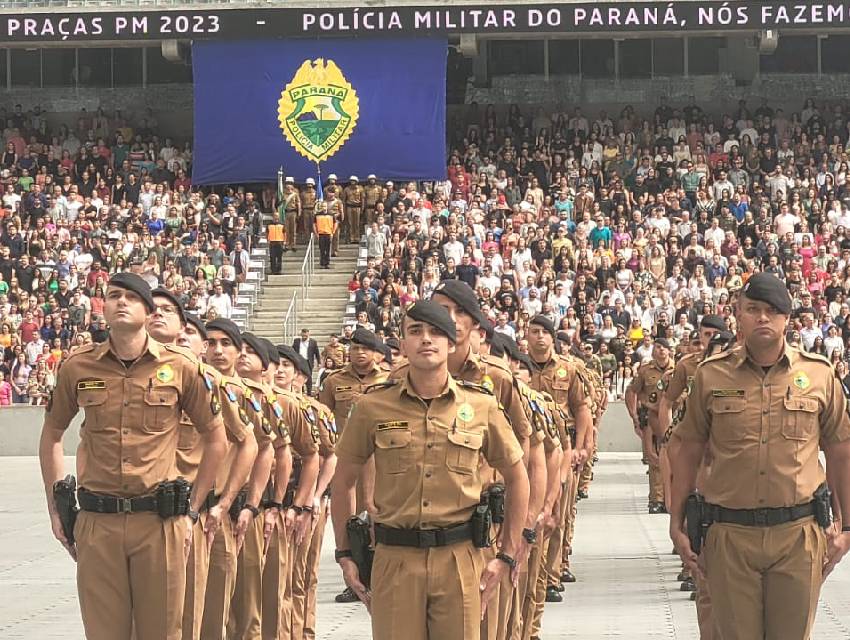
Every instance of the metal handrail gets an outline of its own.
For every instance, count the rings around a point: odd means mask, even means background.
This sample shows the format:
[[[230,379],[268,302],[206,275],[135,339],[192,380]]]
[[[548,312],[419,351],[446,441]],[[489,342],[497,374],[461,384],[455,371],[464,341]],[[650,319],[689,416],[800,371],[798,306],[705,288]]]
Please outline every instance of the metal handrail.
[[[285,344],[289,344],[293,340],[297,334],[298,316],[297,302],[298,296],[298,292],[296,289],[292,294],[288,308],[283,321],[283,339]]]
[[[303,310],[305,302],[309,297],[309,289],[311,285],[315,269],[315,234],[311,234],[309,242],[307,246],[301,268],[301,310]]]

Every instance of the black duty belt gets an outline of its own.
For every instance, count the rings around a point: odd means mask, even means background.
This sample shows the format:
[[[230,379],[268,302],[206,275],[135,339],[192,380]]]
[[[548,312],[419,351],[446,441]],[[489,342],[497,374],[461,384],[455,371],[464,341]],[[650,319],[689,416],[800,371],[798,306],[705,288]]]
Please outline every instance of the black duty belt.
[[[90,492],[81,488],[78,492],[78,500],[80,508],[84,511],[109,514],[148,512],[158,512],[158,502],[156,497],[152,495],[128,498],[114,496]]]
[[[388,527],[380,524],[375,524],[375,539],[377,543],[395,546],[400,546],[420,548],[440,547],[472,539],[472,531],[471,526],[469,522],[442,529],[401,529]]]
[[[730,509],[718,505],[706,504],[706,516],[709,521],[715,523],[724,523],[755,527],[776,526],[815,515],[815,503],[813,501],[808,503],[791,507],[766,508],[754,509]]]

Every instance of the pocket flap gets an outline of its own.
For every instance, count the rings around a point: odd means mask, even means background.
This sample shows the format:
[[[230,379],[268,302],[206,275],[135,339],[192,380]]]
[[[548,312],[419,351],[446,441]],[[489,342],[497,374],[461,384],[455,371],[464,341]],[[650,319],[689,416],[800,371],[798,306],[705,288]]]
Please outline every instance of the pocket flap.
[[[178,390],[173,387],[155,387],[147,390],[145,394],[145,401],[148,405],[155,406],[169,406],[174,405],[177,403],[179,396]]]
[[[448,431],[448,437],[449,441],[456,445],[476,450],[480,450],[483,443],[483,435],[479,434],[462,431]]]
[[[405,447],[411,442],[412,434],[409,429],[392,429],[385,431],[377,431],[375,438],[376,446],[381,449],[389,449]]]
[[[741,412],[746,408],[747,402],[746,398],[742,397],[730,397],[728,398],[714,398],[712,404],[712,410],[714,414],[735,413]]]
[[[812,413],[819,411],[819,403],[816,398],[806,397],[795,397],[787,398],[784,399],[784,406],[786,410],[793,411],[802,411]]]
[[[108,394],[104,388],[103,390],[88,390],[79,392],[77,398],[78,406],[83,408],[102,405],[106,402]]]

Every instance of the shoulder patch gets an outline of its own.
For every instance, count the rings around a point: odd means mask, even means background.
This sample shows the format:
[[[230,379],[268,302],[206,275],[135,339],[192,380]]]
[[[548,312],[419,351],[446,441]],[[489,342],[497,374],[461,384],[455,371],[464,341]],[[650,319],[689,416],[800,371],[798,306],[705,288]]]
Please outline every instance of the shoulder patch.
[[[94,350],[100,344],[94,343],[83,345],[74,348],[69,353],[64,359],[65,363],[71,358],[76,357],[82,354],[88,353]]]
[[[166,350],[170,352],[179,354],[185,357],[190,360],[193,364],[201,362],[199,360],[190,349],[180,346],[172,344],[165,344],[161,346],[163,346]]]
[[[829,360],[824,356],[816,353],[799,350],[798,349],[798,353],[803,357],[809,360],[816,361],[826,365],[831,366]]]
[[[396,379],[388,379],[388,380],[370,385],[364,390],[364,393],[369,393],[386,389],[390,388],[394,386],[400,382]]]
[[[474,383],[463,380],[456,380],[457,384],[462,387],[469,389],[472,389],[481,393],[492,396],[495,394],[484,385]]]
[[[510,368],[507,363],[500,359],[489,355],[480,355],[479,357],[481,361],[488,365],[501,370],[507,373],[512,375]]]

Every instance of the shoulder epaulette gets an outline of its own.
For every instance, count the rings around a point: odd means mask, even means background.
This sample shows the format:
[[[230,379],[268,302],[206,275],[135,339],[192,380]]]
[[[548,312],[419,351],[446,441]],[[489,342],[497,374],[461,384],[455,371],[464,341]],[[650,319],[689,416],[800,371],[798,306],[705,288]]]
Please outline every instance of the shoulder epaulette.
[[[831,366],[831,364],[828,359],[824,356],[816,353],[799,350],[799,354],[805,358],[811,360],[815,361]]]
[[[381,390],[390,388],[394,386],[400,382],[396,379],[388,379],[388,380],[370,385],[364,390],[364,393],[369,393]]]
[[[63,359],[63,363],[68,361],[71,358],[75,357],[79,355],[93,351],[93,350],[100,345],[96,343],[91,343],[89,344],[81,345],[75,348]]]
[[[492,396],[495,394],[492,391],[483,385],[462,380],[456,380],[457,384],[462,387],[473,390]]]
[[[186,347],[184,347],[169,343],[162,346],[168,351],[179,354],[187,358],[194,363],[200,362],[199,360],[191,350]]]
[[[503,360],[489,355],[483,355],[483,354],[479,356],[480,360],[489,366],[491,366],[500,369],[509,374],[512,374],[511,370],[507,363]]]
[[[718,353],[714,354],[704,359],[699,363],[698,368],[710,363],[711,363],[725,359],[729,357],[733,354],[734,350],[732,349],[728,349]]]

